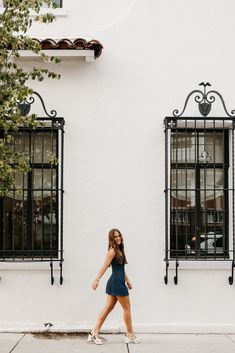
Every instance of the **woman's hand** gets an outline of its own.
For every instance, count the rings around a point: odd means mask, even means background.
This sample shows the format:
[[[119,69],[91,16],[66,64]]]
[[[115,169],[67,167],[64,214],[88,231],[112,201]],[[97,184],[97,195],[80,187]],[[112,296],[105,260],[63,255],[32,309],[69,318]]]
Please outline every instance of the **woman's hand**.
[[[128,289],[131,290],[132,288],[132,284],[129,279],[126,281],[126,282]]]
[[[99,282],[99,279],[95,279],[92,285],[92,289],[96,290],[98,286]]]

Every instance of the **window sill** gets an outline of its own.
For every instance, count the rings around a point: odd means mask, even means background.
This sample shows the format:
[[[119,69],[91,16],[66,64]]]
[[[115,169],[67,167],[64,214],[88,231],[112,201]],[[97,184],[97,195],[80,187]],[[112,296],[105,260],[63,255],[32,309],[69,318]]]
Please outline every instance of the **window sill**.
[[[205,261],[201,261],[203,260],[197,261],[180,261],[179,259],[179,265],[178,269],[181,270],[230,270],[231,266],[232,260],[228,261],[222,261],[224,260],[216,261],[211,261],[213,260]],[[175,261],[169,261],[169,270],[175,270]]]
[[[52,13],[55,17],[67,17],[68,15],[68,10],[63,8],[52,9],[48,9],[46,8],[41,10],[40,14]],[[31,17],[36,17],[34,16],[39,15],[32,11],[30,14]],[[4,8],[2,7],[0,7],[0,13],[1,15],[4,11]]]
[[[26,263],[20,262],[13,263],[7,262],[0,262],[0,271],[9,270],[24,270],[47,271],[51,271],[50,264],[50,262],[24,262]],[[59,262],[57,261],[55,262],[53,262],[53,271],[60,271]]]

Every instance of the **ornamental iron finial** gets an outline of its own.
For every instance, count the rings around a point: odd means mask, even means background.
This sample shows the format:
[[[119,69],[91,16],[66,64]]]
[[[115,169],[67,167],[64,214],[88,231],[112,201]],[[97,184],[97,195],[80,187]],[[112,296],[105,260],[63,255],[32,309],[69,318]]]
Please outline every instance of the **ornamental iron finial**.
[[[198,85],[203,87],[203,91],[198,89],[190,92],[185,101],[185,103],[183,109],[181,113],[179,113],[179,110],[175,109],[173,112],[173,116],[177,118],[181,117],[185,111],[186,108],[189,100],[191,96],[195,94],[194,101],[198,104],[198,108],[201,115],[205,117],[209,115],[210,111],[211,111],[212,103],[214,103],[216,99],[216,97],[219,97],[225,112],[228,117],[234,118],[235,116],[235,110],[233,110],[229,113],[226,107],[224,100],[222,96],[218,91],[212,90],[211,90],[207,92],[207,87],[211,87],[211,84],[208,82],[202,82]]]

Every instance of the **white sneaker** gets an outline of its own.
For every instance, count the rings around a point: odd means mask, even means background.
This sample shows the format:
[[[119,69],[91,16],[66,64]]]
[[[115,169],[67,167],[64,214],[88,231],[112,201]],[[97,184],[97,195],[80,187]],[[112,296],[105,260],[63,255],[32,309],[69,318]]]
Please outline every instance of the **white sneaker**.
[[[92,342],[98,345],[102,345],[103,343],[103,341],[99,338],[98,334],[95,334],[91,331],[88,335],[87,341],[90,342]]]
[[[132,344],[137,344],[141,343],[140,339],[135,335],[134,334],[130,336],[126,335],[125,338],[125,343],[127,344],[134,343]]]

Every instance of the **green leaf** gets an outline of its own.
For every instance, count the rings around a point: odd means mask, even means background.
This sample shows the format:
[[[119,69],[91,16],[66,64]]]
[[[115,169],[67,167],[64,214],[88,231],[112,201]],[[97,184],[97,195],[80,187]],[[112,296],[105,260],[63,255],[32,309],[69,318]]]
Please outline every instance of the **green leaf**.
[[[14,132],[17,132],[20,127],[26,127],[34,130],[39,124],[36,120],[36,114],[25,117],[21,116],[18,106],[18,102],[23,102],[28,96],[32,94],[33,89],[27,85],[31,79],[41,81],[46,77],[55,78],[59,78],[61,76],[44,68],[33,68],[30,72],[20,68],[14,58],[18,58],[20,54],[19,50],[25,49],[30,50],[47,60],[57,63],[61,60],[55,57],[50,58],[41,53],[40,43],[27,36],[28,31],[31,27],[34,21],[40,21],[44,23],[50,23],[54,21],[55,16],[49,13],[41,15],[40,10],[43,4],[47,4],[48,8],[55,8],[53,1],[49,0],[39,1],[41,0],[4,0],[5,7],[3,12],[0,16],[0,114],[0,196],[4,196],[14,185],[14,178],[15,172],[27,173],[30,169],[30,156],[24,151],[16,151],[11,147],[15,145]],[[33,21],[30,15],[32,9],[37,15]],[[54,156],[51,156],[51,162],[56,163]]]

